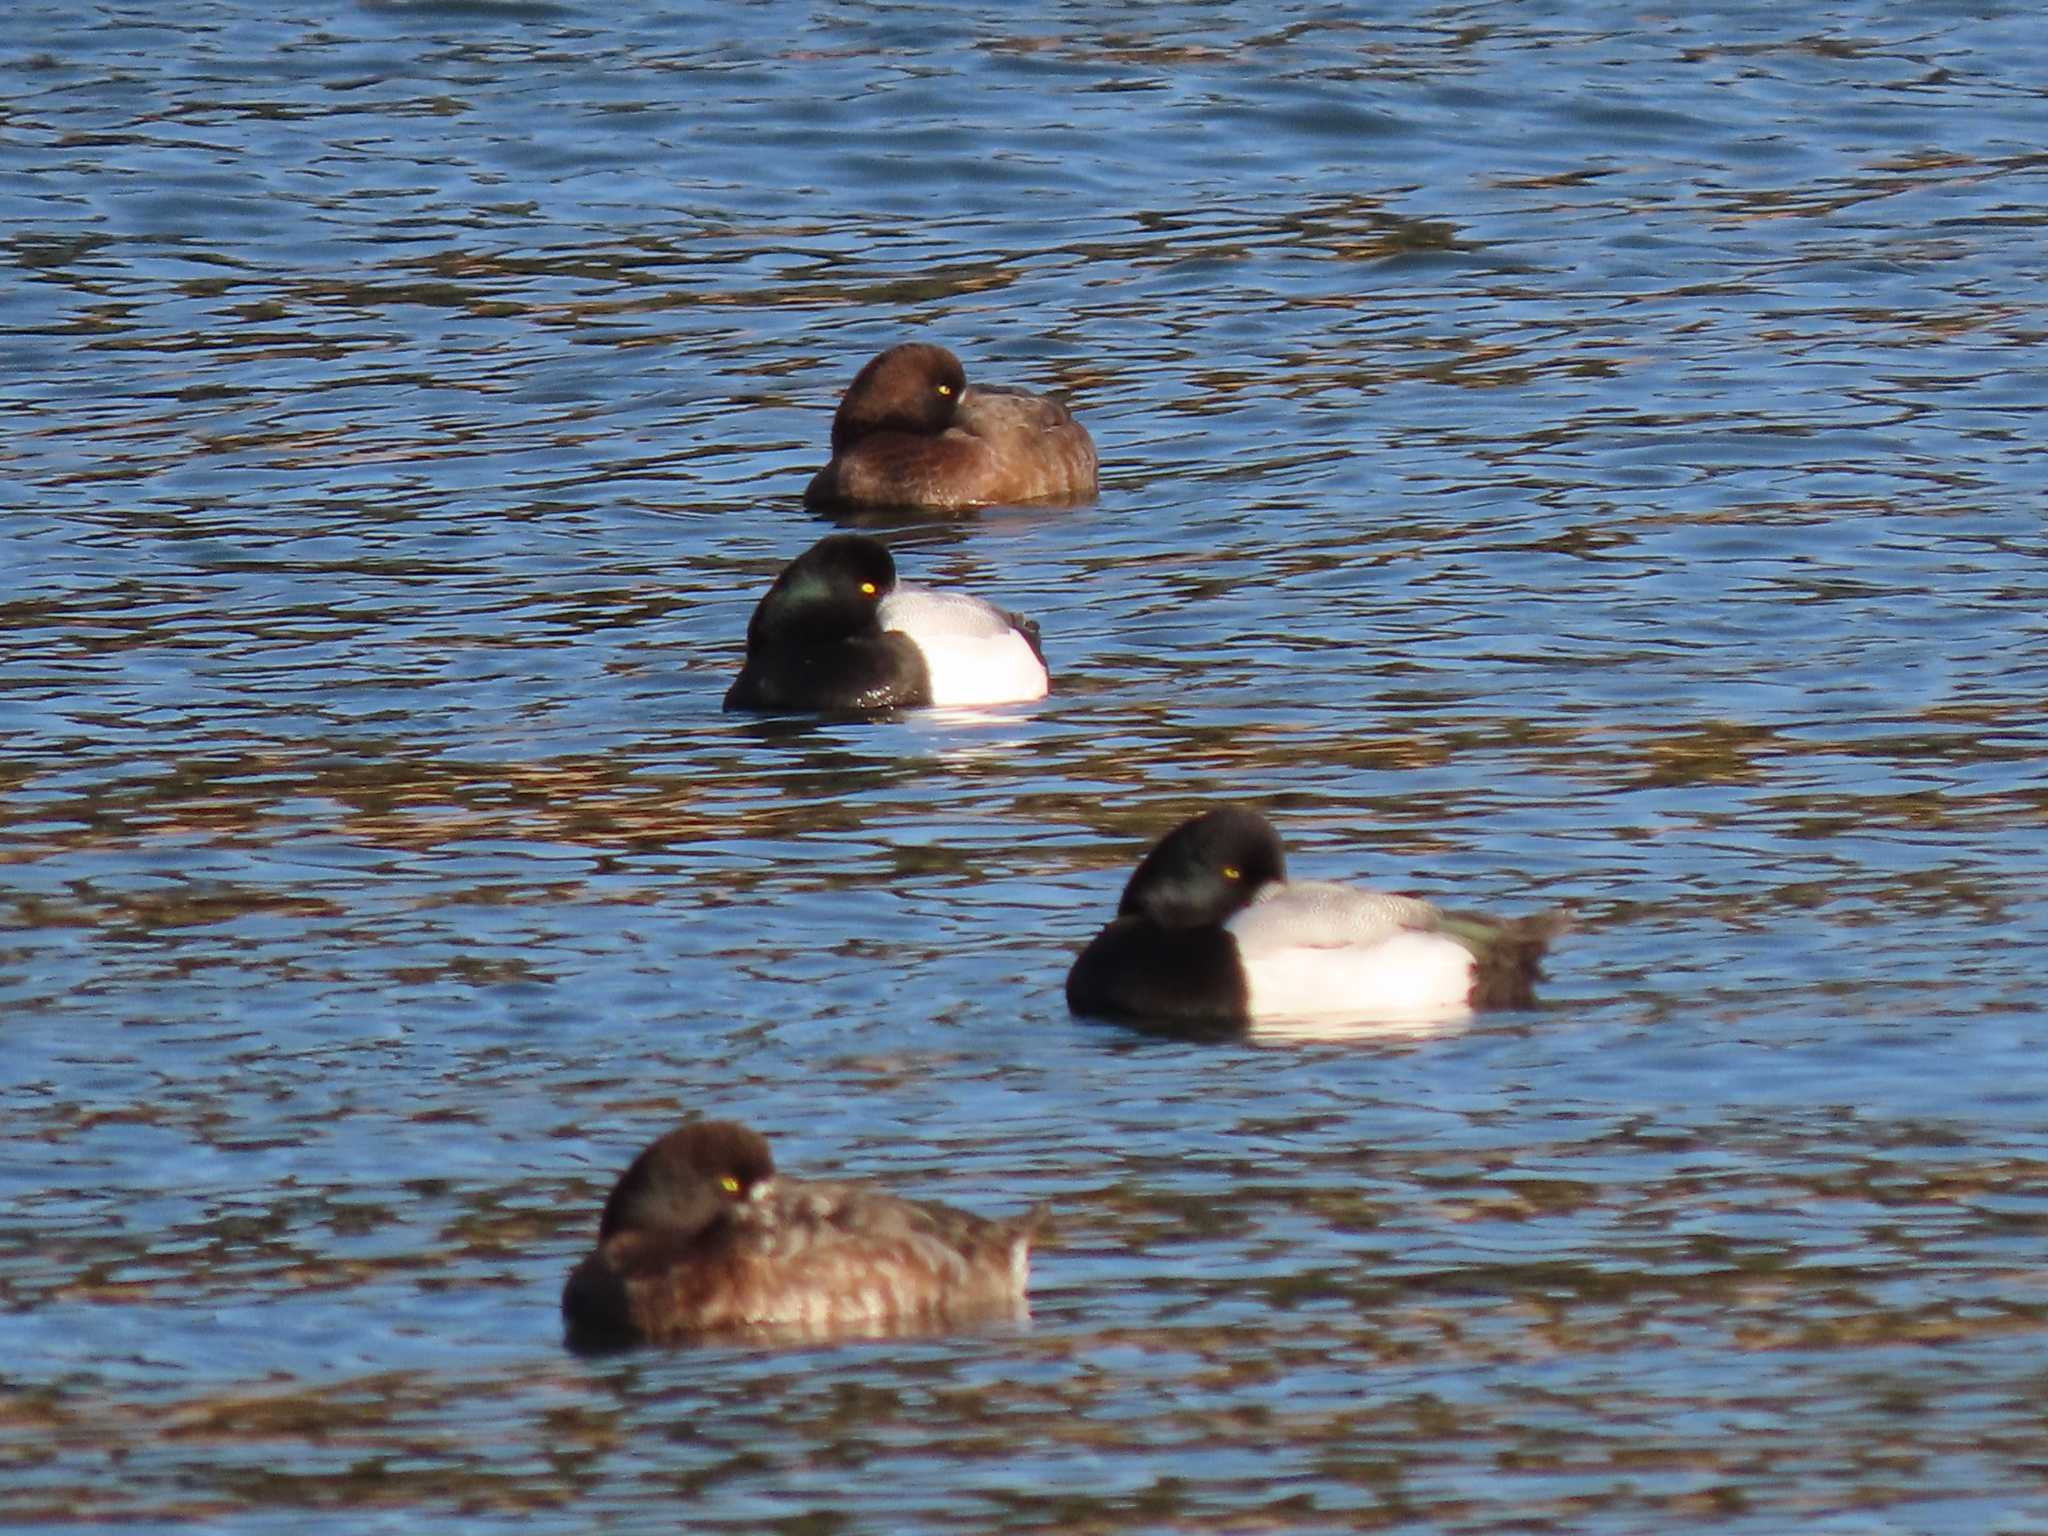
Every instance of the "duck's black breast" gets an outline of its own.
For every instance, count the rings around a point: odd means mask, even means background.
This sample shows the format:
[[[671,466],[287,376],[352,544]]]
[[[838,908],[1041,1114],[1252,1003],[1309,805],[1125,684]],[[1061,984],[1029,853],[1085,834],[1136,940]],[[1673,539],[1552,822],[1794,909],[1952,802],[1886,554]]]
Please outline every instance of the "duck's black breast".
[[[724,710],[864,713],[930,704],[932,683],[924,656],[915,643],[901,632],[877,630],[873,633],[826,640],[770,641],[750,647],[745,663],[724,699]]]
[[[1250,1021],[1248,984],[1233,937],[1219,925],[1168,927],[1141,916],[1123,916],[1110,923],[1086,947],[1070,969],[1065,987],[1072,1012],[1132,1022],[1225,1029],[1242,1027]]]

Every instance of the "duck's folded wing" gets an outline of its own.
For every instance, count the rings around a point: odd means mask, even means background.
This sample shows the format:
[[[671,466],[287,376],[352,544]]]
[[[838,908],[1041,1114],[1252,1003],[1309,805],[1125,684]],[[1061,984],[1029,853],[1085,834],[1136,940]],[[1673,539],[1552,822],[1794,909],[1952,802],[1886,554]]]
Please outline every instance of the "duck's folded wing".
[[[1098,483],[1098,457],[1090,435],[1057,399],[1008,388],[976,385],[963,392],[952,428],[943,436],[975,442],[985,448],[988,480],[982,488],[986,501],[1007,503],[1092,498]]]
[[[1328,882],[1274,882],[1262,888],[1251,904],[1232,917],[1226,925],[1243,949],[1314,948],[1343,948],[1376,944],[1403,932],[1437,930],[1442,916],[1434,905],[1418,898]]]
[[[903,631],[918,640],[943,636],[967,639],[993,639],[1007,635],[1014,627],[1010,613],[965,592],[929,588],[901,583],[880,603],[877,618],[882,628]]]
[[[928,1202],[898,1199],[854,1185],[791,1181],[771,1209],[752,1214],[743,1244],[752,1321],[764,1323],[841,1324],[1014,1311],[1022,1307],[1031,1236],[1042,1218],[1035,1212],[1014,1222],[994,1221]]]
[[[954,424],[978,436],[993,438],[1012,433],[1032,434],[1049,432],[1074,423],[1070,410],[1059,399],[1013,386],[972,384],[960,398]]]

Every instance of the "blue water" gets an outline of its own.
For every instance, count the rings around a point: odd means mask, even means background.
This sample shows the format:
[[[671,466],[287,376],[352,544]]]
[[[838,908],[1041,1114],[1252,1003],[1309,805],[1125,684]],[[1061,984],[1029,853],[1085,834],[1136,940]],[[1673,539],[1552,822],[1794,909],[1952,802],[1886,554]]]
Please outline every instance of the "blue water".
[[[171,0],[0,14],[0,727],[0,1523],[228,1530],[1194,1530],[2019,1532],[2047,1525],[2048,1149],[2036,956],[2048,939],[2046,369],[2048,36],[2029,7],[1563,7],[1121,6],[356,4],[315,11]],[[867,355],[911,334],[947,343],[977,377],[1064,391],[1103,451],[1100,504],[883,527],[908,575],[963,584],[1041,621],[1056,687],[1042,704],[867,724],[764,723],[719,713],[752,604],[775,569],[830,527],[800,507],[839,392]],[[721,1346],[583,1360],[561,1349],[555,1299],[613,1175],[644,1141],[693,1112],[749,1120],[791,1172],[864,1177],[996,1215],[1051,1204],[1028,1327],[790,1351]],[[1385,883],[1508,913],[1571,906],[1540,1011],[1355,1043],[1173,1044],[1068,1017],[1059,982],[1149,840],[1222,798],[1264,807],[1305,875]]]

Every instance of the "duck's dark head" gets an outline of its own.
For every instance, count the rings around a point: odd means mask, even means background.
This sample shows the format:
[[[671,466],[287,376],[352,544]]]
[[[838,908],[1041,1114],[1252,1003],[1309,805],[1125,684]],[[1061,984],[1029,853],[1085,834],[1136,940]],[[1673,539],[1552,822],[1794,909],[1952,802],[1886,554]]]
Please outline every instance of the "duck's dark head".
[[[1248,904],[1262,885],[1285,878],[1284,852],[1277,833],[1262,815],[1245,807],[1226,806],[1181,823],[1146,854],[1128,881],[1119,906],[1119,916],[1141,916],[1167,927],[1219,925]]]
[[[620,1177],[605,1206],[600,1225],[600,1243],[624,1229],[694,1236],[749,1199],[758,1197],[773,1177],[774,1165],[766,1140],[755,1131],[731,1121],[690,1122],[668,1133],[644,1150]]]
[[[852,381],[835,415],[831,437],[833,455],[842,454],[864,437],[881,431],[926,436],[938,435],[953,424],[967,382],[959,358],[942,346],[909,342],[886,350],[867,363]]]
[[[835,534],[824,538],[785,567],[758,604],[748,627],[749,648],[768,641],[820,643],[875,629],[878,605],[896,586],[895,564],[887,548],[877,540],[861,534]]]

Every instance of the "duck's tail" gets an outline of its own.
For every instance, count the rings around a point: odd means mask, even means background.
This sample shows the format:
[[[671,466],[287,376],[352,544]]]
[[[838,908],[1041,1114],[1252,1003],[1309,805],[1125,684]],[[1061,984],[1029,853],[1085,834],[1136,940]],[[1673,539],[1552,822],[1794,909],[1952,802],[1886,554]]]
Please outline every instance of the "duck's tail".
[[[1017,630],[1023,635],[1041,665],[1047,665],[1043,648],[1040,625],[1036,620],[1009,610],[998,608],[998,612]]]
[[[1541,959],[1551,940],[1572,926],[1572,916],[1561,907],[1510,920],[1470,912],[1445,912],[1441,929],[1471,950],[1477,960],[1470,1003],[1474,1009],[1528,1008],[1534,1005],[1534,984],[1542,978]]]
[[[1008,1236],[1011,1273],[1017,1295],[1021,1297],[1027,1292],[1030,1249],[1050,1220],[1052,1212],[1049,1204],[1040,1202],[1021,1215],[1003,1223]]]

